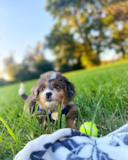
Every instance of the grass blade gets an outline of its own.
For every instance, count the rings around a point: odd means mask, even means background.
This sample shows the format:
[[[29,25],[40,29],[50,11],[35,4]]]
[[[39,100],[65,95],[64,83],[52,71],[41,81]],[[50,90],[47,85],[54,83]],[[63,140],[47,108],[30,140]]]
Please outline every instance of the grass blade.
[[[19,150],[20,148],[18,144],[17,139],[14,134],[10,128],[0,116],[0,119],[8,131],[11,136],[14,140],[15,141],[18,148]]]

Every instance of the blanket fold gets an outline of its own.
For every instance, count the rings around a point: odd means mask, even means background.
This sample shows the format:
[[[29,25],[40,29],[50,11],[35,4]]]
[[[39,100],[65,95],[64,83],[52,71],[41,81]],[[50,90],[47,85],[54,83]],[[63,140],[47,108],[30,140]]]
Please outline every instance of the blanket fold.
[[[95,137],[91,137],[78,131],[69,128],[61,129],[51,134],[43,135],[34,140],[31,141],[27,143],[25,147],[16,155],[14,160],[128,160],[128,123],[120,128],[113,132],[103,137],[99,138]]]

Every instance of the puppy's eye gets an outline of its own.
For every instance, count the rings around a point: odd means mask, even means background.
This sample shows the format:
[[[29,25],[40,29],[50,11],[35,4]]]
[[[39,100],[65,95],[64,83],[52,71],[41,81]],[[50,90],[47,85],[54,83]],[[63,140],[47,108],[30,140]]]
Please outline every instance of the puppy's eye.
[[[43,90],[47,87],[43,86],[42,90]]]
[[[55,89],[59,89],[61,87],[59,85],[55,84],[54,87]]]

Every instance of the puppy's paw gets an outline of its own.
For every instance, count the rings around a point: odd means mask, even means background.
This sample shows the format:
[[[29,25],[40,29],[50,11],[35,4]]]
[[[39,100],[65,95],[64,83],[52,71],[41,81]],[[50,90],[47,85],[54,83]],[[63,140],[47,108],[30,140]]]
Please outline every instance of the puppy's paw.
[[[46,115],[46,111],[42,110],[41,111],[37,111],[36,114],[36,116],[41,115],[47,116]],[[32,118],[35,114],[34,112],[32,115]]]

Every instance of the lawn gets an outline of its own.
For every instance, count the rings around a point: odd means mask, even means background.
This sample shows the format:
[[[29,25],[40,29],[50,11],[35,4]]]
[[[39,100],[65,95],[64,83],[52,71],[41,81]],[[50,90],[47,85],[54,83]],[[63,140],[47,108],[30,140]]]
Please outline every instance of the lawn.
[[[128,63],[118,64],[113,66],[103,67],[93,69],[89,70],[82,70],[65,74],[68,79],[75,84],[76,91],[76,95],[73,100],[78,108],[79,112],[79,126],[85,121],[94,121],[97,126],[99,131],[98,136],[103,136],[109,133],[123,125],[127,123],[128,119]],[[19,84],[15,84],[9,86],[1,87],[0,90],[0,160],[11,160],[19,150],[21,150],[28,141],[36,138],[41,135],[45,133],[43,127],[45,126],[39,126],[38,122],[34,116],[33,120],[30,115],[26,116],[23,112],[23,108],[24,102],[20,97],[18,93]],[[30,90],[32,86],[36,84],[37,80],[33,80],[24,82],[27,94],[30,94]],[[60,128],[59,127],[55,127],[54,131]]]

